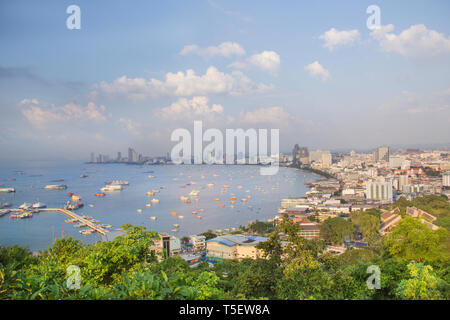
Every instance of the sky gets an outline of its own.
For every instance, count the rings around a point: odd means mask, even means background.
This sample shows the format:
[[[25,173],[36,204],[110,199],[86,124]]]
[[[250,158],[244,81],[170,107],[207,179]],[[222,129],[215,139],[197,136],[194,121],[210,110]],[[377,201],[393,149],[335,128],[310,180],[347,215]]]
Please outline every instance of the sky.
[[[280,129],[280,150],[289,152],[296,143],[311,150],[370,149],[382,145],[398,146],[439,144],[450,145],[450,2],[444,1],[253,1],[196,0],[188,1],[26,1],[0,1],[0,159],[89,159],[90,152],[114,155],[119,151],[125,154],[129,146],[147,156],[165,155],[174,146],[169,137],[175,128],[185,128],[193,132],[193,120],[202,120],[204,128],[232,129],[243,128]],[[69,29],[66,22],[73,12],[65,12],[71,4],[80,7],[80,29]],[[380,8],[380,25],[373,29],[368,28],[367,21],[371,14],[365,11],[371,4]]]

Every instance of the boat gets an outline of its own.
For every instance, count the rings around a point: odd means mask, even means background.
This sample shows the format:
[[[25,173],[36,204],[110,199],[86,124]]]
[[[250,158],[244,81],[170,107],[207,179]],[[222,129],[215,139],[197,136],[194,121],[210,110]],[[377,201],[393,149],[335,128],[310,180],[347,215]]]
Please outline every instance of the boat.
[[[81,197],[79,195],[73,194],[72,194],[71,198],[73,202],[77,202],[81,200]]]
[[[229,208],[234,208],[234,206],[232,205],[230,205]]]
[[[16,214],[10,215],[10,219],[18,219],[31,218],[33,216],[32,213],[26,212],[24,212],[20,214]]]
[[[240,189],[244,188],[240,185],[236,187],[238,188],[236,189]]]
[[[207,185],[208,187],[212,187],[215,185],[212,183],[208,183]]]
[[[32,208],[37,209],[44,208],[48,207],[43,203],[39,202],[35,203],[32,205]]]
[[[247,202],[248,200],[244,198],[245,199],[241,199],[242,202]]]
[[[69,192],[67,194],[68,197],[72,197],[73,193]]]
[[[149,174],[148,178],[154,178],[154,176],[150,175]]]
[[[142,212],[142,209],[137,209],[137,212],[140,213]]]
[[[173,224],[173,227],[178,228],[180,226],[177,224]]]
[[[175,229],[173,229],[172,232],[179,232],[179,230]]]
[[[198,213],[194,211],[192,213],[193,215],[197,215]]]
[[[146,204],[146,207],[151,207],[151,204]]]
[[[172,212],[171,214],[174,216],[178,215],[177,214],[177,212]]]
[[[155,195],[154,194],[154,192],[153,191],[150,191],[146,192],[146,195],[151,196]]]
[[[201,209],[198,211],[203,213],[204,211],[204,209]]]
[[[1,217],[11,212],[11,211],[7,209],[3,209],[1,210],[0,211],[0,217]]]
[[[100,197],[104,197],[106,194],[102,192],[99,192],[95,194],[95,196]]]
[[[111,192],[120,191],[122,190],[122,186],[120,185],[108,185],[100,189],[103,192]]]
[[[102,224],[100,225],[103,229],[104,228],[108,229],[112,227],[111,225],[107,224]]]
[[[223,189],[227,189],[230,187],[227,185],[223,185],[222,187]]]
[[[114,181],[110,181],[104,183],[107,185],[129,185],[129,182],[128,181],[116,180]]]
[[[20,208],[18,209],[22,209],[26,210],[30,208],[31,208],[32,205],[28,203],[24,202],[26,203],[24,203],[18,207]]]
[[[156,218],[157,217],[153,216],[149,218],[152,220],[156,220]]]
[[[197,215],[197,219],[199,219],[199,220],[203,218],[201,217],[203,216]]]
[[[11,193],[15,192],[15,188],[0,188],[0,193]]]
[[[47,185],[43,188],[45,189],[50,190],[60,190],[67,189],[67,185],[63,184],[58,184],[60,185]]]
[[[183,201],[187,202],[189,199],[188,197],[182,196],[181,195],[180,200]]]
[[[161,201],[159,199],[153,198],[151,201],[151,203],[158,203]]]
[[[93,208],[95,206],[92,204],[87,205],[91,208]]]
[[[185,216],[181,215],[180,214],[179,219],[184,219],[184,217]]]
[[[85,174],[84,174],[83,174],[79,177],[81,178],[85,178],[89,176]]]
[[[77,203],[70,204],[70,202],[66,205],[65,209],[73,211],[81,208],[85,205],[84,204],[80,202],[75,202]]]
[[[4,203],[0,206],[2,208],[7,208],[12,206],[12,204],[8,202]]]
[[[216,201],[220,201],[220,199],[219,198],[215,198],[212,200]]]
[[[219,204],[219,207],[225,207],[225,204]]]
[[[200,190],[193,190],[188,194],[191,196],[198,196],[198,195],[200,192]]]
[[[236,197],[234,195],[232,198],[231,196],[231,200],[236,200]]]

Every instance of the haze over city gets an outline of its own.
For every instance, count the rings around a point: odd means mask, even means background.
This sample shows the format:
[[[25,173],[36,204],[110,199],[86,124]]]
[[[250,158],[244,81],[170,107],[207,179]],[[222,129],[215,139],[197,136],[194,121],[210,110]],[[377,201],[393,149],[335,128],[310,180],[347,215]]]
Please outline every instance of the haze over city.
[[[11,1],[0,3],[0,36],[2,43],[9,43],[0,51],[0,125],[2,129],[0,144],[2,159],[62,157],[87,160],[92,151],[113,155],[132,147],[149,156],[165,155],[171,149],[170,134],[176,128],[193,129],[193,120],[203,120],[205,128],[280,128],[280,151],[290,151],[296,143],[315,149],[369,149],[384,145],[438,145],[444,149],[450,145],[450,26],[448,15],[450,5],[448,1],[435,1],[432,7],[425,2],[395,1],[377,1],[381,11],[381,28],[368,30],[366,9],[373,1],[358,1],[307,3],[291,0],[281,4],[270,1],[231,1],[203,0],[190,2],[170,1],[158,2],[134,1],[131,8],[129,3],[80,1],[76,3],[81,9],[81,30],[69,30],[66,26],[68,1],[49,2],[45,7],[38,2]]]

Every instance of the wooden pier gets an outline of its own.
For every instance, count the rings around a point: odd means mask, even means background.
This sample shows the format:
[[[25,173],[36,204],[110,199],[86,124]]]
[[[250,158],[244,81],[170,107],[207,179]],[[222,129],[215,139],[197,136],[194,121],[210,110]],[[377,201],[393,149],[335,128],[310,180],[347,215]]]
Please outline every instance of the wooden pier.
[[[74,220],[75,223],[77,221],[83,224],[87,227],[101,234],[101,235],[105,235],[109,231],[94,223],[89,220],[82,217],[78,215],[72,211],[62,208],[41,208],[40,207],[39,212],[59,212],[64,214],[68,216]],[[29,210],[15,209],[10,209],[11,211],[16,212],[24,211],[28,211]]]

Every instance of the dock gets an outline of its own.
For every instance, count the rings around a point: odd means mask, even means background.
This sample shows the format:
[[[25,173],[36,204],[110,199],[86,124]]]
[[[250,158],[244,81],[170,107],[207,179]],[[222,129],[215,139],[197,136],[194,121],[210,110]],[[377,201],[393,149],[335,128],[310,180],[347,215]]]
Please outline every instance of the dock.
[[[84,218],[78,215],[72,211],[62,208],[42,208],[38,210],[40,211],[38,212],[59,212],[64,214],[68,216],[74,220],[79,222],[85,225],[85,226],[102,235],[107,235],[105,234],[109,232],[105,229],[87,219]],[[9,209],[13,212],[23,211],[22,210],[22,209]]]

